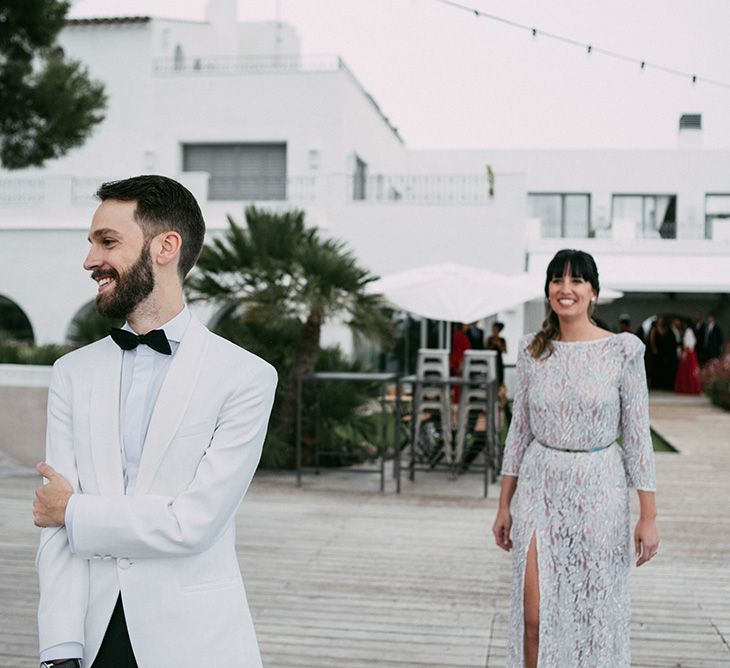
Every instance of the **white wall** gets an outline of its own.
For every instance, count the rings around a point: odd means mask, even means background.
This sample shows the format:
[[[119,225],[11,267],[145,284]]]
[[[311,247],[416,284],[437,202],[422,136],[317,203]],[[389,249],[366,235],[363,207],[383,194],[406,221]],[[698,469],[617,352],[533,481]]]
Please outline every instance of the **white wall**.
[[[0,293],[16,302],[30,320],[37,344],[64,343],[69,324],[79,308],[95,297],[97,287],[81,266],[88,249],[85,230],[1,230],[0,235]]]
[[[153,148],[154,143],[153,126],[154,110],[151,103],[152,67],[151,59],[152,41],[151,23],[134,23],[91,26],[79,25],[69,26],[62,31],[59,40],[67,55],[88,65],[90,76],[104,82],[108,98],[106,118],[83,146],[70,152],[63,158],[49,162],[42,172],[48,173],[106,177],[129,175],[145,170],[145,152]]]

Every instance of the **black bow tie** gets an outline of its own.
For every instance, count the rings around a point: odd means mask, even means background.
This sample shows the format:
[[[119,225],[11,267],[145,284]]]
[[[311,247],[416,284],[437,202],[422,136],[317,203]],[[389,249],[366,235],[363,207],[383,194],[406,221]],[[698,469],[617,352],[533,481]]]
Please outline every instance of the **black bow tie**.
[[[131,350],[135,348],[140,344],[144,344],[161,354],[170,355],[172,351],[169,343],[164,331],[159,329],[151,331],[143,335],[138,335],[126,330],[116,328],[112,328],[109,332],[110,336],[118,346],[124,350]]]

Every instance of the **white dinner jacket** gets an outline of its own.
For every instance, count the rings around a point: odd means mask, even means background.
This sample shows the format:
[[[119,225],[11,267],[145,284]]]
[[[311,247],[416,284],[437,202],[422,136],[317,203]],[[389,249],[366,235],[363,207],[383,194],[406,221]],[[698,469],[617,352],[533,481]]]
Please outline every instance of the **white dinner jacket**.
[[[120,591],[130,637],[139,668],[182,668],[195,666],[260,668],[261,661],[235,551],[235,515],[256,469],[262,449],[276,386],[276,372],[266,361],[211,333],[193,316],[170,366],[158,397],[146,437],[134,495],[124,495],[119,422],[119,400],[122,351],[109,337],[64,356],[54,366],[48,399],[47,460],[78,491],[73,516],[74,554],[70,551],[65,527],[42,529],[36,563],[40,581],[39,642],[41,651],[59,643],[78,642],[84,646],[83,667],[88,668],[96,655]]]

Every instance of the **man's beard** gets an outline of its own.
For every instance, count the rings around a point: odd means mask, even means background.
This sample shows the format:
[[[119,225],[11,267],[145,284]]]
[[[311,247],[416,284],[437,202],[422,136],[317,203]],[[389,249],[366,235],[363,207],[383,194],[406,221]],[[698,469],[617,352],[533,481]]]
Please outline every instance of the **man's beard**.
[[[120,275],[114,270],[94,272],[92,278],[108,276],[114,280],[114,285],[109,294],[101,293],[96,298],[96,309],[104,317],[111,319],[121,319],[126,320],[136,307],[153,291],[155,283],[154,276],[151,265],[151,259],[149,249],[150,245],[147,241],[143,247],[137,260],[131,267]]]

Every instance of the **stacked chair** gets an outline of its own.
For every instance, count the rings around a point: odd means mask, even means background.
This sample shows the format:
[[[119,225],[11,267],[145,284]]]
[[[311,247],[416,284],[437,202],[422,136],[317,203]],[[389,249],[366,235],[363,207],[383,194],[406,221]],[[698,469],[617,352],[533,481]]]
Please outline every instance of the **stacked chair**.
[[[485,385],[480,386],[464,384],[461,389],[458,407],[454,459],[457,464],[463,466],[467,464],[464,460],[464,448],[468,426],[475,425],[480,415],[485,417],[485,444],[490,443],[490,430],[496,430],[498,418],[498,405],[496,401],[490,402],[494,409],[492,416],[487,414],[489,403],[489,387]],[[462,377],[464,381],[491,383],[497,379],[497,352],[485,350],[467,350],[465,353]]]
[[[431,466],[435,466],[439,458],[441,449],[439,444],[426,437],[426,430],[424,430],[424,411],[432,415],[438,412],[444,451],[448,463],[453,464],[450,388],[447,382],[449,375],[449,351],[445,349],[427,349],[423,348],[418,350],[417,373],[418,381],[414,398],[413,441],[417,447],[417,455],[426,460]]]

